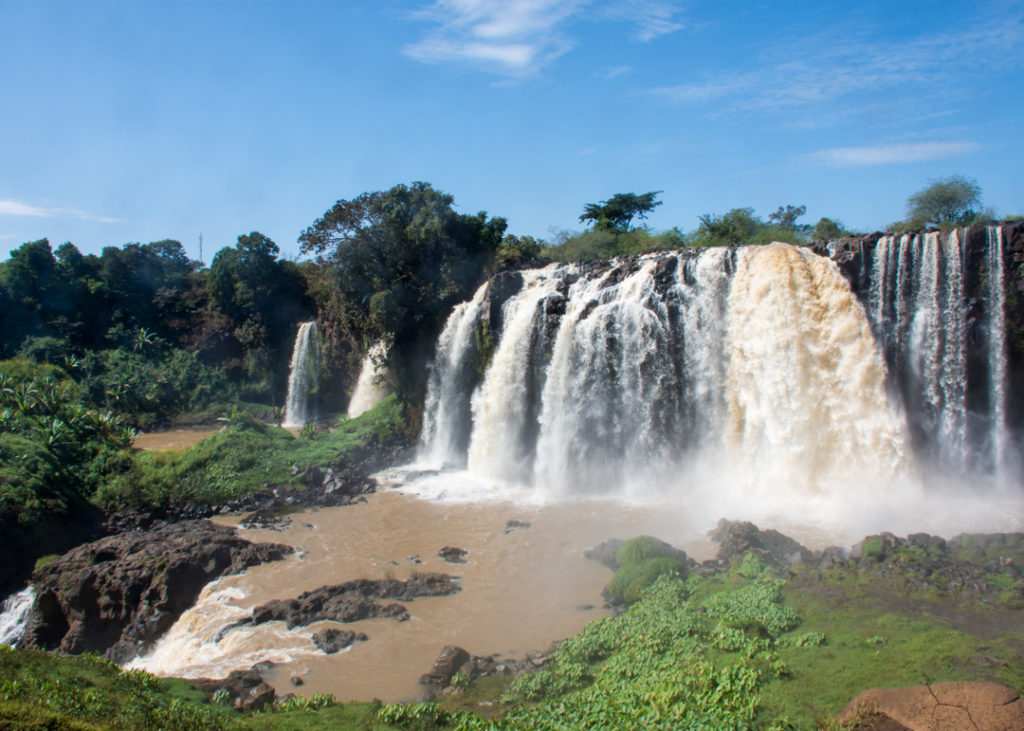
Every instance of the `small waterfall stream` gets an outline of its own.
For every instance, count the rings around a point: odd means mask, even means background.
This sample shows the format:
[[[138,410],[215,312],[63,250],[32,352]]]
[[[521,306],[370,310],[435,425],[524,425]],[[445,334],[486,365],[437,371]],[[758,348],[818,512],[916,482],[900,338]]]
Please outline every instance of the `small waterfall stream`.
[[[29,586],[7,598],[0,604],[0,645],[8,645],[16,647],[22,636],[35,595],[33,587]]]
[[[370,347],[363,359],[357,382],[347,408],[347,418],[354,418],[370,410],[386,398],[392,392],[387,380],[388,375],[386,361],[388,353],[388,347],[386,343],[381,341]]]
[[[311,395],[317,384],[319,361],[319,332],[315,320],[300,324],[296,337],[291,359],[286,405],[283,422],[283,426],[294,427],[302,427],[314,418],[314,410]]]

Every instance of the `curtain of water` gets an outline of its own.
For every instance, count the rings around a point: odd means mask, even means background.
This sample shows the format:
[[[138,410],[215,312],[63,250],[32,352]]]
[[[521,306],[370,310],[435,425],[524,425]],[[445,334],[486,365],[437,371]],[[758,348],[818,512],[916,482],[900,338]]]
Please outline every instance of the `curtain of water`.
[[[319,333],[315,321],[300,324],[293,348],[291,360],[286,404],[283,426],[303,426],[312,419],[311,391],[316,387],[319,362]]]

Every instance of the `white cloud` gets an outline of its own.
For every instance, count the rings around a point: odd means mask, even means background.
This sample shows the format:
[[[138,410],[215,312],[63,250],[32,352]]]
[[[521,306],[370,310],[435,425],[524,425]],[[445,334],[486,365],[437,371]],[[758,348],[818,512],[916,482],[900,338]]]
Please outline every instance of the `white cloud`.
[[[39,206],[11,199],[0,199],[0,215],[43,218],[71,218],[106,223],[119,223],[121,219],[97,215],[80,209]]]
[[[976,142],[928,142],[824,149],[811,153],[807,156],[815,161],[830,165],[841,166],[865,166],[937,160],[964,154],[981,148]]]
[[[528,76],[567,51],[572,43],[559,32],[559,25],[584,4],[578,0],[437,0],[416,16],[438,24],[422,41],[405,47],[405,53],[416,60],[431,63],[450,61],[468,62],[498,73],[513,76]]]
[[[404,48],[406,55],[424,63],[462,62],[510,77],[527,77],[536,73],[572,48],[575,43],[565,30],[569,23],[585,19],[582,11],[587,10],[586,19],[620,22],[627,21],[634,27],[633,37],[645,42],[683,28],[678,3],[673,0],[436,0],[412,16],[433,25],[423,39]]]

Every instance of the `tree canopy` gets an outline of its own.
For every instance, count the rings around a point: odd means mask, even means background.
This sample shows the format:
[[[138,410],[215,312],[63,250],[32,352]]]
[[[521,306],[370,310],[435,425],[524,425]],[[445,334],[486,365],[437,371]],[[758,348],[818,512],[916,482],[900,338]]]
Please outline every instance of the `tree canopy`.
[[[421,181],[407,185],[397,185],[389,190],[363,194],[351,200],[340,200],[298,238],[303,254],[316,254],[322,261],[332,264],[337,274],[340,295],[345,298],[352,328],[374,338],[393,336],[397,341],[415,339],[424,326],[434,329],[443,313],[472,293],[490,271],[508,222],[502,218],[488,218],[484,211],[474,215],[458,214],[453,208],[454,198]]]
[[[579,218],[580,222],[593,221],[595,229],[608,229],[624,232],[629,231],[633,218],[646,219],[647,214],[663,203],[655,198],[663,191],[652,191],[644,194],[624,193],[615,194],[607,200],[599,203],[585,204],[584,212]]]
[[[970,223],[980,214],[981,204],[981,189],[976,181],[959,174],[932,180],[927,187],[910,196],[907,201],[908,223],[911,227],[962,225]]]

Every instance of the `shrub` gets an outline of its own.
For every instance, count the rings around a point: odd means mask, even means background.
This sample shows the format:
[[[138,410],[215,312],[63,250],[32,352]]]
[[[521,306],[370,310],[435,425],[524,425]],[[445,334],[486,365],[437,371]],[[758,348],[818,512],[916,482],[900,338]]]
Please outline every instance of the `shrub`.
[[[637,601],[643,592],[662,574],[675,573],[681,576],[685,575],[686,569],[684,565],[675,558],[665,557],[656,557],[630,562],[621,566],[612,579],[609,585],[609,591],[616,599],[630,604]]]

